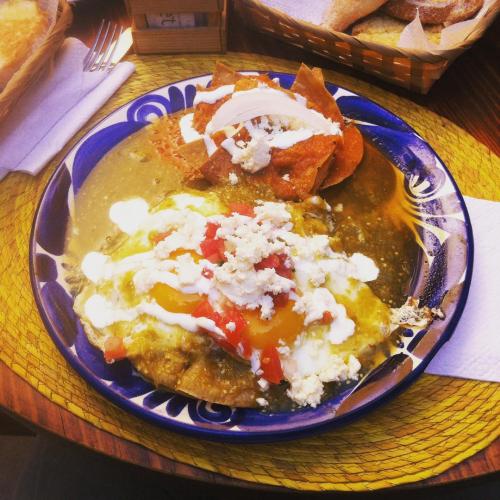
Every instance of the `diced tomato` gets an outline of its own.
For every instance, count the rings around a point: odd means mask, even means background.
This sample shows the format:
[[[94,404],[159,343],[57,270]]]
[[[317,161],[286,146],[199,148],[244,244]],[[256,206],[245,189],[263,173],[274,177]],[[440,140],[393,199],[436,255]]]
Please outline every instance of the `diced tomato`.
[[[217,312],[216,312],[208,301],[209,300],[205,300],[200,302],[193,312],[192,315],[195,317],[205,317],[214,321],[216,325],[220,324],[221,320],[221,315]]]
[[[205,239],[200,245],[201,250],[204,257],[210,261],[214,263],[222,263],[225,259],[224,253],[225,249],[224,240],[216,237],[217,230],[219,229],[220,225],[213,223],[209,222],[206,226],[205,235]]]
[[[321,321],[321,323],[327,325],[333,322],[334,317],[330,311],[324,311]]]
[[[104,346],[104,355],[106,362],[111,363],[114,361],[120,360],[126,358],[127,352],[122,340],[120,337],[110,337],[105,341]]]
[[[279,356],[277,349],[273,346],[263,348],[260,359],[261,364],[261,368],[263,372],[263,378],[270,382],[274,384],[279,384],[283,378],[283,373]]]
[[[205,239],[200,245],[201,250],[204,257],[211,262],[216,263],[222,263],[225,259],[224,253],[225,249],[224,240],[217,238],[215,239]]]
[[[161,241],[162,241],[169,236],[172,232],[173,231],[169,231],[165,232],[159,232],[161,233],[154,232],[150,233],[149,238],[152,243],[156,245],[157,244]]]
[[[248,328],[248,324],[239,309],[234,306],[226,308],[223,313],[219,313],[213,309],[207,299],[198,305],[192,314],[196,317],[205,317],[214,321],[216,325],[224,332],[226,339],[221,339],[220,337],[212,335],[215,341],[222,347],[227,350],[235,352],[241,343],[243,357],[249,358],[252,351],[250,344],[244,334]],[[234,323],[234,328],[228,328],[228,323]]]
[[[292,279],[293,275],[293,270],[290,268],[283,265],[277,269],[276,270],[277,274],[283,277],[288,279]]]
[[[254,217],[255,216],[254,207],[248,204],[235,202],[236,203],[230,203],[229,206],[229,210],[230,214],[235,213],[236,213],[250,217]]]
[[[260,270],[264,269],[269,268],[275,269],[276,273],[286,278],[290,279],[292,278],[293,270],[287,265],[288,257],[284,254],[272,254],[267,257],[263,259],[258,263],[254,266],[256,270]]]
[[[263,259],[254,266],[256,270],[262,270],[268,268],[278,269],[281,265],[281,261],[277,254],[272,254]]]
[[[209,222],[206,224],[205,237],[207,239],[215,239],[217,230],[220,228],[220,225],[215,223]]]
[[[235,307],[230,308],[226,309],[223,315],[222,320],[223,323],[221,327],[226,335],[228,342],[236,348],[241,341],[243,334],[247,328],[247,323],[240,311]],[[234,329],[227,326],[230,323],[234,323]]]
[[[203,277],[204,277],[208,279],[212,279],[214,275],[214,273],[211,269],[207,268],[204,268],[201,273]]]
[[[285,292],[273,295],[272,296],[275,307],[285,307],[288,302],[289,298],[289,294]]]

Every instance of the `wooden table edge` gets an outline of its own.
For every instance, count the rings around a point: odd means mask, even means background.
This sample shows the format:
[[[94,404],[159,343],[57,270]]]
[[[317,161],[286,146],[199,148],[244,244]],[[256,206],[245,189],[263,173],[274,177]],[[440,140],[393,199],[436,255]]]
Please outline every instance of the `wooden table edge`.
[[[179,476],[186,479],[208,482],[212,484],[271,491],[288,491],[285,487],[259,484],[232,478],[221,474],[208,471],[164,457],[140,445],[114,435],[98,428],[51,401],[10,369],[4,362],[0,361],[0,406],[8,412],[28,423],[99,453],[158,472]],[[497,439],[485,449],[438,475],[424,480],[397,486],[398,489],[410,489],[448,484],[473,479],[479,479],[490,474],[500,471],[500,439]]]

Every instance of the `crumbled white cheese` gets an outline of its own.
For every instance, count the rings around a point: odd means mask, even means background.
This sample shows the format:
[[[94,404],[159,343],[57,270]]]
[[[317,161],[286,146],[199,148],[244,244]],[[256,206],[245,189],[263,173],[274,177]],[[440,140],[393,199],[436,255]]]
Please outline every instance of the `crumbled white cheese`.
[[[282,179],[288,182],[290,182],[291,178],[290,180],[290,176],[287,172],[287,174],[284,174],[282,177]]]
[[[255,375],[260,376],[262,373],[261,365],[260,360],[261,350],[257,349],[253,349],[251,355],[250,360],[251,366],[251,370]]]
[[[231,322],[226,323],[226,325],[225,326],[228,331],[234,332],[236,330],[236,326],[235,322],[229,321]]]
[[[242,147],[237,146],[233,138],[228,138],[221,142],[221,147],[224,148],[231,156],[231,160],[233,164],[239,164],[246,172],[254,173],[267,166],[271,160],[270,149],[263,135],[250,138],[252,139]]]
[[[358,360],[352,355],[345,361],[339,356],[331,353],[327,340],[302,334],[297,338],[288,355],[281,355],[281,361],[285,378],[290,382],[290,387],[287,392],[288,396],[300,406],[310,405],[314,407],[320,404],[324,383],[343,381],[356,378],[361,366]]]
[[[259,378],[257,381],[258,384],[262,391],[266,391],[269,389],[270,385],[270,383],[266,380],[263,378]]]
[[[265,407],[269,405],[268,401],[264,398],[259,397],[261,398],[256,398],[256,402],[262,407]]]
[[[239,180],[238,176],[234,172],[230,172],[228,178],[230,184],[233,185],[233,186],[238,184]]]
[[[164,258],[169,257],[170,253],[180,248],[200,252],[200,243],[205,239],[206,218],[200,214],[189,210],[178,211],[172,210],[165,210],[157,214],[159,221],[159,231],[170,231],[172,232],[156,245],[154,251],[157,258]]]
[[[255,173],[268,165],[271,160],[271,148],[287,149],[299,142],[305,141],[315,134],[325,132],[308,128],[304,122],[279,115],[269,116],[260,116],[260,120],[257,124],[246,120],[243,124],[250,136],[250,140],[247,142],[240,140],[236,141],[231,137],[224,140],[221,145],[231,156],[231,160],[233,164],[238,164],[245,170],[251,173]]]
[[[319,287],[306,291],[303,295],[298,297],[293,309],[297,313],[305,315],[304,323],[306,326],[317,321],[321,321],[325,312],[331,313],[332,319],[328,326],[329,329],[325,336],[333,344],[340,344],[353,334],[355,330],[355,325],[353,321],[347,317],[346,308],[342,305],[337,303],[331,292],[327,288]]]

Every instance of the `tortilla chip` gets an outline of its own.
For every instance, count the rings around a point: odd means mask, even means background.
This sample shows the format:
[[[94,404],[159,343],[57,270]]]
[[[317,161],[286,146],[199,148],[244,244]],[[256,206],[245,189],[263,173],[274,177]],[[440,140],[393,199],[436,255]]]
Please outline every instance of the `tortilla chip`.
[[[214,70],[212,79],[211,88],[216,88],[222,85],[227,85],[234,84],[243,76],[237,72],[229,66],[224,63],[220,61],[217,61]]]
[[[307,140],[299,142],[287,149],[274,149],[271,154],[271,162],[260,171],[254,174],[247,173],[238,165],[232,163],[230,154],[224,148],[218,148],[214,154],[209,158],[201,168],[201,172],[207,180],[213,184],[227,184],[231,171],[240,176],[244,176],[247,182],[253,184],[262,184],[270,186],[277,197],[286,200],[292,200],[307,199],[322,184],[329,170],[335,151],[337,142],[340,141],[340,136],[333,136],[315,135]],[[237,140],[249,140],[248,132],[244,129],[233,138]],[[289,180],[283,179],[287,174]]]
[[[326,88],[324,83],[324,79],[320,69],[316,68],[312,70],[302,63],[295,80],[291,88],[291,90],[300,94],[306,98],[310,107],[336,122],[340,123],[342,128],[344,125],[344,121],[341,113],[334,98]]]
[[[343,142],[339,146],[328,174],[321,185],[322,189],[332,186],[339,183],[351,175],[360,163],[363,157],[364,149],[364,145],[363,138],[358,128],[353,124],[348,124],[343,131]]]
[[[236,360],[221,350],[212,350],[210,354],[198,357],[190,365],[181,375],[175,388],[176,390],[197,398],[216,403],[238,407],[257,407],[256,399],[259,395],[255,377],[248,366],[241,362]]]
[[[190,182],[204,179],[203,175],[199,169],[207,157],[206,150],[202,140],[187,144],[183,141],[177,119],[165,116],[150,125],[150,140],[162,157],[173,163],[181,174],[186,182]]]
[[[273,190],[278,197],[285,199],[305,199],[312,195],[325,178],[327,174],[336,149],[337,144],[340,140],[340,136],[333,136],[315,135],[307,140],[299,142],[287,149],[273,149],[271,163],[267,168]],[[292,184],[295,194],[292,198],[289,194],[288,184]],[[291,181],[287,182],[283,178],[287,173]],[[286,190],[283,182],[287,184]]]

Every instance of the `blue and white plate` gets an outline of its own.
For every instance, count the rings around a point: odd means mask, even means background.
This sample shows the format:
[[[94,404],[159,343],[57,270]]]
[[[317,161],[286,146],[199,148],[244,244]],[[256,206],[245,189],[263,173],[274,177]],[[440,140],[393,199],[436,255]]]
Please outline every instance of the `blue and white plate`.
[[[137,374],[127,360],[108,365],[99,350],[90,345],[73,310],[73,301],[59,272],[72,200],[93,168],[109,150],[159,116],[176,112],[192,106],[197,85],[208,85],[211,75],[206,75],[173,83],[145,94],[114,111],[88,132],[68,154],[52,176],[44,193],[34,219],[30,250],[30,265],[32,286],[41,315],[50,335],[66,359],[82,377],[111,402],[144,419],[169,429],[205,438],[237,442],[261,442],[295,437],[345,422],[369,410],[407,386],[421,373],[442,344],[450,338],[465,305],[472,273],[473,245],[471,225],[463,199],[451,175],[434,151],[407,123],[372,101],[343,88],[328,83],[327,88],[336,98],[343,115],[357,121],[361,132],[404,173],[406,193],[416,214],[414,228],[421,241],[421,257],[415,270],[411,294],[419,298],[422,306],[441,307],[446,316],[444,320],[435,320],[429,329],[417,332],[407,331],[399,351],[375,370],[361,383],[315,408],[271,414],[266,414],[254,409],[236,409],[206,402],[156,389]],[[271,72],[269,76],[279,78],[281,86],[290,88],[295,75]]]

